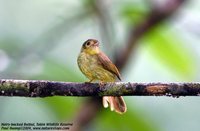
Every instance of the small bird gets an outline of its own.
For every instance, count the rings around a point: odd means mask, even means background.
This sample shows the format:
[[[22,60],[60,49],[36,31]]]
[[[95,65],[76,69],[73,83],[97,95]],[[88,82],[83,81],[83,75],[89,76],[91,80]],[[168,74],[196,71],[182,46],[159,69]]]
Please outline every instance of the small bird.
[[[83,43],[80,53],[77,60],[78,65],[81,71],[89,80],[89,82],[95,81],[106,82],[115,82],[116,80],[116,76],[120,81],[121,79],[121,77],[119,72],[117,68],[111,61],[100,49],[98,40],[93,39],[89,39]],[[114,111],[120,114],[122,114],[126,112],[127,110],[127,108],[124,100],[122,96],[104,96],[102,100],[103,104],[103,105],[106,109],[109,105],[112,112],[113,111]]]

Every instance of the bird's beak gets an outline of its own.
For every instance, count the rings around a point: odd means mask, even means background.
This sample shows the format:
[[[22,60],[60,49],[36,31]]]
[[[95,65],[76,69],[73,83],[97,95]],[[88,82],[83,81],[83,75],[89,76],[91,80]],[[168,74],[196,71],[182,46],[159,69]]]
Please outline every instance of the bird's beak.
[[[99,46],[99,42],[95,42],[97,43],[94,43],[94,46]]]

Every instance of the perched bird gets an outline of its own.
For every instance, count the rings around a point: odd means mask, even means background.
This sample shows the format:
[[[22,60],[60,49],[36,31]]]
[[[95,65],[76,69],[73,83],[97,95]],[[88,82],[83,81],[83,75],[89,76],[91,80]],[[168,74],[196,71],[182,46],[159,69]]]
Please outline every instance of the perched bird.
[[[121,79],[120,74],[117,68],[116,67],[106,55],[100,50],[98,41],[94,39],[89,39],[83,43],[80,53],[77,60],[78,65],[82,73],[90,80],[89,82],[95,81],[106,82],[115,82],[116,80],[116,76],[120,81]],[[125,113],[127,109],[125,102],[122,96],[116,96],[118,97],[112,96],[104,96],[102,100],[103,104],[103,105],[106,109],[109,105],[112,112],[113,111],[114,111],[121,114]]]

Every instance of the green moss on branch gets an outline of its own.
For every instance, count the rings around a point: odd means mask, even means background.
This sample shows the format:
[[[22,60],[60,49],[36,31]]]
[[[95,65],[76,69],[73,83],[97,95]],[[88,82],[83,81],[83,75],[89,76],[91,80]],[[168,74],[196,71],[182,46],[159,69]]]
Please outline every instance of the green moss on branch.
[[[5,79],[1,79],[0,82],[0,96],[16,96],[33,97],[37,97],[60,96],[93,96],[97,97],[108,96],[159,96],[199,96],[200,94],[200,83],[133,83],[127,82],[104,83],[103,85],[98,83],[84,83],[62,82],[49,81],[39,80],[19,80]]]

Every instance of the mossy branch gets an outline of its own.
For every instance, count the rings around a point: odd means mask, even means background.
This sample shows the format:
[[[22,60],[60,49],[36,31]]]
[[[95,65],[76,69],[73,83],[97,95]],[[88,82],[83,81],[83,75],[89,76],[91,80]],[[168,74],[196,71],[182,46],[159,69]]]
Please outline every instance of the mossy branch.
[[[123,82],[107,83],[103,84],[95,83],[83,83],[63,82],[59,82],[39,80],[20,80],[4,79],[0,79],[0,96],[12,96],[33,97],[37,97],[60,96],[93,96],[97,97],[108,96],[177,96],[175,97],[182,96],[199,96],[200,94],[200,83],[137,83]]]

